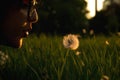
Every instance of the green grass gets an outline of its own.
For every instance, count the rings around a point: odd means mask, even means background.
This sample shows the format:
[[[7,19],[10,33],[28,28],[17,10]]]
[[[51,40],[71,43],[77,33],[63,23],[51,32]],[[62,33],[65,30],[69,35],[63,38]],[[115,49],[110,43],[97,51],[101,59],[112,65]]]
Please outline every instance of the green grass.
[[[80,52],[80,55],[75,55],[76,51],[72,51],[67,49],[62,45],[62,41],[63,37],[61,36],[51,36],[42,34],[38,37],[32,35],[25,39],[24,38],[23,47],[20,49],[14,49],[9,47],[1,46],[0,47],[1,50],[6,54],[8,54],[9,58],[9,59],[6,65],[3,66],[5,67],[0,68],[0,76],[1,76],[0,80],[100,80],[103,75],[107,75],[108,76],[110,80],[120,80],[120,76],[119,78],[120,72],[120,37],[115,36],[109,37],[101,36],[97,36],[93,38],[80,38],[80,45],[78,49],[76,50]],[[105,41],[109,41],[109,45],[106,44]],[[66,53],[68,52],[68,54],[66,57]]]

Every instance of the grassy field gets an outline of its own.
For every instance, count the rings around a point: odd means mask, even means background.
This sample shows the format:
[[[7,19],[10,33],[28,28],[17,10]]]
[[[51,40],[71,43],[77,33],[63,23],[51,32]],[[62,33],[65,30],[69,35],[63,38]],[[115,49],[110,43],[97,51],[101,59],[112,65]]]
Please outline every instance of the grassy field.
[[[63,40],[63,36],[52,36],[41,34],[41,35],[37,37],[33,35],[29,36],[28,38],[24,39],[23,46],[21,49],[14,49],[9,47],[1,46],[0,47],[0,51],[1,49],[4,53],[4,54],[8,55],[8,58],[5,64],[1,65],[0,66],[0,80],[120,80],[120,37],[116,36],[109,37],[101,36],[97,36],[93,38],[81,38],[79,39],[80,43],[78,49],[74,51],[64,48],[62,41]],[[66,56],[67,52],[69,54]],[[103,77],[107,79],[102,79]]]

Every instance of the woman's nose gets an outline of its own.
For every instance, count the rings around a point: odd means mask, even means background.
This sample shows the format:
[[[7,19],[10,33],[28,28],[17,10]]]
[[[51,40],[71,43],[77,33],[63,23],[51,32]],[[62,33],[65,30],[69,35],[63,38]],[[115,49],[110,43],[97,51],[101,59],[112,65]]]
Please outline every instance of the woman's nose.
[[[28,21],[34,23],[38,21],[38,14],[36,10],[37,9],[32,9],[29,14],[28,17]]]

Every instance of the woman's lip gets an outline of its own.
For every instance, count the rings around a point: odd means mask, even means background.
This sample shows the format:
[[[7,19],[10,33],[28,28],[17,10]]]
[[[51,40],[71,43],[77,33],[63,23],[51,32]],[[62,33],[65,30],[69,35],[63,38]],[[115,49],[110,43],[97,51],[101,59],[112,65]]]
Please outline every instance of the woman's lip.
[[[22,37],[26,37],[30,34],[28,33],[30,32],[26,31],[22,33]]]
[[[27,31],[25,33],[27,37],[29,34],[29,32]]]

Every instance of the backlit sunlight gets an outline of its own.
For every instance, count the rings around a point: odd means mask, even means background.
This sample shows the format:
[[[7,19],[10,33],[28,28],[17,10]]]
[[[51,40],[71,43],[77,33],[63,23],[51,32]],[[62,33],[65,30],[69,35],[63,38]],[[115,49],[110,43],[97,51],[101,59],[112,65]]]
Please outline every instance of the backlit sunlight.
[[[86,15],[87,17],[89,19],[95,16],[96,12],[95,14],[95,0],[84,0],[88,3],[87,6],[87,10],[90,12]],[[97,0],[97,11],[98,11],[102,10],[103,6],[103,4],[104,0]]]

